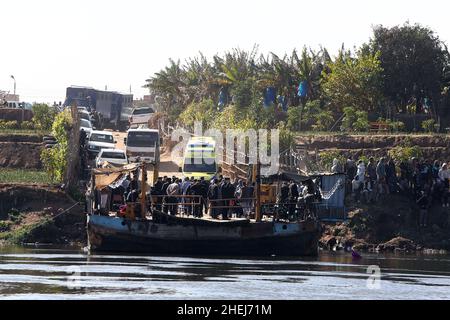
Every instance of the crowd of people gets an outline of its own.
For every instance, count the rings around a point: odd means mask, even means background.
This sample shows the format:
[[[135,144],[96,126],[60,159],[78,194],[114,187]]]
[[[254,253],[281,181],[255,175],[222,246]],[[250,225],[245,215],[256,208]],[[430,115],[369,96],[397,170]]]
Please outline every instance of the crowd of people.
[[[220,176],[207,182],[203,177],[197,178],[159,177],[149,189],[146,195],[149,210],[156,210],[174,216],[181,215],[201,218],[208,213],[214,219],[228,220],[233,217],[240,218],[249,218],[254,211],[256,197],[255,192],[255,184],[239,179],[232,181],[227,177]],[[141,179],[137,170],[125,175],[122,179],[102,190],[97,192],[95,202],[100,205],[101,213],[107,214],[111,211],[120,211],[124,214],[127,204],[133,204],[135,216],[140,217],[141,206],[140,202],[141,192]],[[275,204],[280,210],[279,218],[283,219],[297,216],[310,207],[317,197],[318,190],[312,179],[299,184],[293,181],[281,183]]]
[[[345,173],[347,178],[346,189],[347,187],[347,193],[351,193],[357,202],[374,203],[388,194],[402,194],[414,200],[420,209],[419,225],[423,227],[427,227],[428,215],[430,208],[434,205],[439,205],[443,207],[449,207],[449,191],[450,172],[447,163],[442,163],[437,160],[433,162],[427,159],[422,159],[412,158],[407,161],[396,162],[391,158],[382,157],[377,162],[372,156],[369,160],[367,164],[362,160],[356,161],[350,156],[342,166],[338,159],[334,159],[331,171],[337,173]]]
[[[238,217],[249,217],[253,206],[255,189],[254,184],[248,185],[246,181],[238,180],[231,182],[230,178],[219,177],[209,182],[202,177],[198,179],[190,178],[181,179],[176,177],[163,176],[158,178],[146,194],[150,211],[154,209],[175,216],[179,214],[200,218],[207,214],[216,219],[228,220],[234,215]],[[140,217],[141,181],[137,170],[124,176],[119,182],[109,186],[101,191],[97,191],[95,202],[100,205],[102,212],[106,214],[110,211],[125,211],[126,204],[133,204],[136,216]]]
[[[223,220],[228,220],[233,214],[237,217],[249,216],[254,196],[254,185],[247,185],[247,181],[237,180],[231,183],[231,178],[220,176],[208,182],[202,177],[198,179],[185,177],[184,180],[174,177],[159,177],[155,184],[151,189],[150,196],[156,199],[156,209],[172,215],[176,215],[180,213],[184,215],[190,215],[200,218],[209,211],[212,218],[217,219],[220,215]]]

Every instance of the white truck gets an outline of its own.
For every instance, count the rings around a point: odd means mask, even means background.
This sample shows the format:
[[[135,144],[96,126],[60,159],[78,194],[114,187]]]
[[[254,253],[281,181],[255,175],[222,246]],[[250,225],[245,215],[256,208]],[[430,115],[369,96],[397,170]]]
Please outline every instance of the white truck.
[[[150,107],[137,107],[135,108],[134,108],[129,118],[129,122],[130,128],[136,128],[140,125],[148,125],[149,120],[153,117],[155,113],[153,109]]]
[[[129,129],[127,132],[127,137],[123,140],[126,147],[126,154],[129,162],[144,162],[149,163],[156,164],[160,162],[160,147],[161,143],[160,138],[159,131],[154,129]]]

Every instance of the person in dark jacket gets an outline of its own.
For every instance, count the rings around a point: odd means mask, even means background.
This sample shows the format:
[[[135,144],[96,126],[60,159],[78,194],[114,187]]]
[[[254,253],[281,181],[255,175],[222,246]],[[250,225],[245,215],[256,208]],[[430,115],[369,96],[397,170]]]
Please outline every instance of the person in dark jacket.
[[[254,186],[252,185],[247,185],[247,184],[246,180],[245,182],[244,180],[240,195],[240,204],[241,204],[245,218],[246,217],[247,219],[252,211],[253,205],[253,200],[251,200],[255,197],[254,192]]]
[[[172,182],[171,178],[165,177],[165,180],[162,186],[161,190],[161,194],[165,196],[167,195],[167,189]],[[168,213],[169,210],[169,206],[167,205],[166,204],[163,208],[164,213]],[[165,202],[167,202],[167,197],[165,197]]]
[[[196,198],[191,198],[189,202],[194,203],[192,212],[194,217],[200,218],[203,216],[202,211],[202,202],[201,198],[200,198],[194,197]],[[202,196],[201,194],[202,190],[201,189],[202,187],[200,183],[197,179],[195,179],[188,190],[188,194],[194,196]]]
[[[288,184],[285,182],[283,182],[280,189],[280,196],[279,200],[281,204],[286,203],[289,201],[289,194],[290,190]]]
[[[202,197],[202,207],[201,212],[202,210],[202,216],[204,212],[206,215],[208,208],[208,200],[207,202],[208,196],[208,192],[209,186],[208,182],[203,178],[205,177],[201,177],[200,180],[199,185],[200,183],[200,194]]]
[[[220,205],[217,201],[213,201],[219,199],[219,180],[214,180],[214,181],[210,186],[208,192],[208,198],[210,206],[210,214],[213,219],[217,219],[217,217],[219,214],[219,209],[215,208]]]
[[[154,186],[153,185],[152,195],[156,196],[156,210],[161,211],[162,207],[162,199],[161,195],[163,195],[162,190],[164,182],[163,183],[162,177],[158,177],[158,178]]]
[[[298,200],[299,196],[299,192],[297,184],[292,180],[289,186],[289,200],[290,204],[289,205],[289,214],[292,215],[293,215],[295,210],[296,204]]]
[[[223,202],[223,206],[234,206],[234,201],[230,199],[235,199],[235,190],[236,192],[234,185],[231,183],[230,178],[225,178],[225,182],[222,186],[222,199],[226,199]],[[222,216],[223,220],[228,220],[229,218],[229,214],[231,210],[231,208],[223,208],[222,212]]]

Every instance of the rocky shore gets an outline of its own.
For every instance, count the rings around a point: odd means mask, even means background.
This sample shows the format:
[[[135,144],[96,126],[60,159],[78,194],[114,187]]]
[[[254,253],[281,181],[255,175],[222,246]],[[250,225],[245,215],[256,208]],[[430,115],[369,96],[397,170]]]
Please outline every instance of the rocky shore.
[[[410,252],[436,250],[450,250],[450,228],[449,209],[436,206],[429,211],[429,225],[421,228],[418,225],[418,210],[414,201],[406,197],[398,195],[390,195],[376,204],[365,205],[350,203],[349,208],[348,220],[344,222],[327,224],[323,224],[324,230],[320,242],[321,248],[325,250],[343,250],[351,248],[356,250],[376,252]]]

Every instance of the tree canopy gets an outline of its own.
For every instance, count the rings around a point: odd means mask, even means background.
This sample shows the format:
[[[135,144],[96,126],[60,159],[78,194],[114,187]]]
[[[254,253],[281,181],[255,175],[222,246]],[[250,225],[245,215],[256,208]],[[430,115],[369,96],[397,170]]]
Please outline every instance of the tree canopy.
[[[399,110],[404,111],[407,105],[416,102],[420,105],[424,98],[432,99],[436,104],[443,88],[449,71],[449,53],[446,46],[432,30],[417,24],[404,23],[404,25],[387,28],[380,25],[373,29],[374,34],[369,44],[364,47],[367,51],[380,53],[380,59],[384,77],[384,94]]]
[[[367,43],[351,51],[343,47],[336,57],[332,57],[324,47],[317,50],[305,47],[300,51],[295,50],[281,57],[273,53],[259,54],[257,46],[250,51],[234,49],[221,55],[217,54],[210,59],[201,54],[182,63],[171,59],[167,67],[146,80],[145,86],[153,94],[159,109],[168,117],[169,121],[192,125],[192,120],[199,119],[217,124],[219,119],[234,127],[253,125],[284,128],[292,130],[326,130],[347,127],[351,130],[368,130],[368,115],[379,117],[389,117],[386,122],[400,124],[394,117],[396,113],[423,113],[435,118],[437,106],[449,104],[450,72],[450,56],[446,46],[433,31],[423,26],[406,24],[389,28],[380,25],[374,27],[372,36]],[[346,108],[358,115],[359,122],[356,126],[348,126],[342,122]],[[394,113],[385,114],[383,110],[394,110]]]

